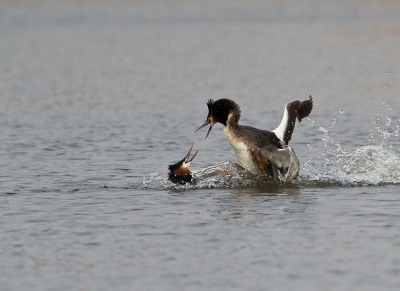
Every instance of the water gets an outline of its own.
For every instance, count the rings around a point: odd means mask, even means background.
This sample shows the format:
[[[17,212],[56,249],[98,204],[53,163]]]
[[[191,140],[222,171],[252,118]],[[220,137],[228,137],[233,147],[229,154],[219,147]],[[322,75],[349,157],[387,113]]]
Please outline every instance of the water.
[[[117,1],[112,4],[102,1],[3,1],[0,5],[0,135],[0,290],[398,290],[400,286],[400,214],[399,184],[400,180],[399,97],[400,4],[396,2],[372,1],[317,2],[235,1]],[[196,169],[235,160],[234,153],[225,139],[220,125],[216,125],[205,142],[205,131],[194,132],[206,119],[208,98],[232,98],[242,107],[241,124],[272,130],[279,124],[285,103],[297,99],[307,99],[310,94],[314,97],[314,111],[297,128],[291,143],[301,163],[300,180],[289,184],[232,177],[212,177],[194,185],[179,186],[167,181],[167,165],[184,157],[192,142],[200,151],[190,167]]]

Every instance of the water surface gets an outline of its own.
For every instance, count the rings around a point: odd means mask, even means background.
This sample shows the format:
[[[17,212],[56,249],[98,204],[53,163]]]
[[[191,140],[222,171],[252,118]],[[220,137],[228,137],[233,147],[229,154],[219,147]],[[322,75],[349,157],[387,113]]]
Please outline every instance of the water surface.
[[[0,134],[0,290],[349,290],[398,290],[400,286],[400,204],[399,195],[400,169],[399,129],[400,63],[400,6],[398,2],[366,1],[285,2],[271,1],[121,1],[110,3],[103,1],[3,1],[0,5]],[[196,185],[177,186],[167,180],[167,165],[184,157],[192,142],[200,152],[190,167],[198,169],[236,159],[223,134],[221,125],[216,125],[205,142],[205,131],[193,132],[206,120],[208,99],[231,98],[242,107],[241,124],[272,130],[279,124],[285,103],[298,99],[307,99],[310,94],[314,97],[314,111],[297,128],[291,143],[301,163],[300,180],[287,184],[241,180],[239,176],[228,181],[221,177],[207,179]]]

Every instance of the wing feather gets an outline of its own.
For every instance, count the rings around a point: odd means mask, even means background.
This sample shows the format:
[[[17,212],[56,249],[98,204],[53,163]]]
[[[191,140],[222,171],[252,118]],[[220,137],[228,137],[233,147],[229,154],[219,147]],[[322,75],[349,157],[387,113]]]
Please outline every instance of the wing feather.
[[[287,146],[291,139],[293,133],[297,124],[302,121],[303,118],[307,117],[311,113],[313,106],[313,100],[310,94],[309,100],[299,101],[294,101],[286,104],[285,107],[283,117],[281,122],[279,126],[271,132],[274,132],[284,146]]]
[[[260,149],[261,153],[267,162],[267,164],[270,164],[272,169],[277,168],[286,182],[291,180],[297,178],[299,171],[300,165],[298,160],[292,148],[288,147],[287,148],[274,150],[272,151],[268,149]],[[274,178],[276,178],[274,172],[273,174]]]

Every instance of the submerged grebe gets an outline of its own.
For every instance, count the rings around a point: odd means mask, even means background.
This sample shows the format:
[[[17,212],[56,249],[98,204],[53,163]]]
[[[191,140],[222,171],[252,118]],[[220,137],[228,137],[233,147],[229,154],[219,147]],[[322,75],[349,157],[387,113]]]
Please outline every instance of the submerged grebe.
[[[168,177],[169,175],[169,180],[175,183],[186,183],[191,182],[193,177],[192,173],[189,169],[190,163],[194,158],[197,155],[198,151],[191,157],[190,156],[192,149],[194,144],[192,144],[187,155],[181,160],[175,164],[169,165],[169,170]]]
[[[176,163],[169,166],[169,171],[168,176],[169,180],[175,183],[184,184],[188,183],[195,184],[199,181],[210,177],[214,177],[218,175],[222,175],[226,177],[227,175],[231,175],[234,173],[240,173],[244,176],[247,172],[252,176],[254,175],[250,172],[249,172],[242,166],[238,163],[227,162],[220,164],[211,166],[198,170],[190,171],[189,167],[191,162],[197,154],[198,150],[191,158],[190,156],[193,146],[192,145],[187,155],[183,159]]]

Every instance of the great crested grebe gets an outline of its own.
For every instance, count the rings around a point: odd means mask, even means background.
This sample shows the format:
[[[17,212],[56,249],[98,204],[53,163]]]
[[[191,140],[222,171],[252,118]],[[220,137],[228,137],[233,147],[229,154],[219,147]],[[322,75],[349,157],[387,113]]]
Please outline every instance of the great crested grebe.
[[[300,164],[292,148],[288,146],[296,125],[311,113],[313,106],[312,98],[310,95],[309,100],[301,101],[294,101],[286,104],[283,117],[281,123],[275,130],[271,131],[262,130],[248,126],[243,126],[238,124],[241,114],[240,108],[234,101],[227,99],[220,99],[216,101],[210,99],[207,103],[209,111],[206,121],[203,125],[199,127],[196,131],[210,124],[206,137],[206,140],[213,126],[218,122],[222,124],[225,135],[235,152],[239,164],[254,174],[264,173],[276,179],[281,175],[285,181],[290,181],[298,176]]]

